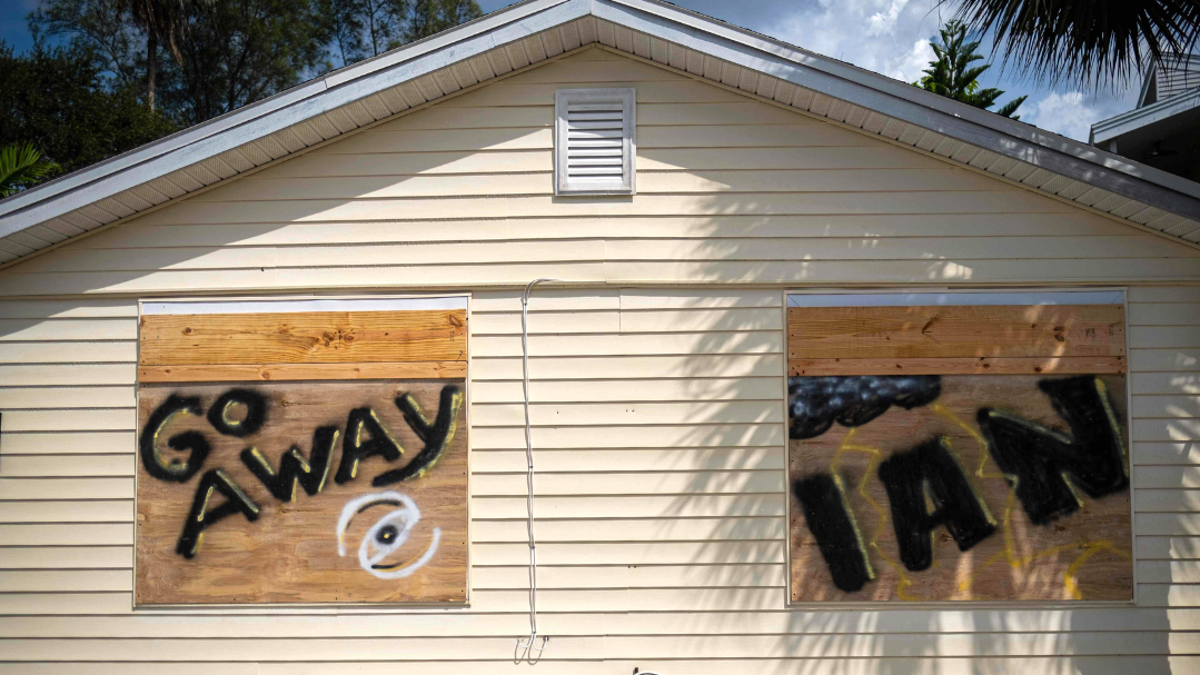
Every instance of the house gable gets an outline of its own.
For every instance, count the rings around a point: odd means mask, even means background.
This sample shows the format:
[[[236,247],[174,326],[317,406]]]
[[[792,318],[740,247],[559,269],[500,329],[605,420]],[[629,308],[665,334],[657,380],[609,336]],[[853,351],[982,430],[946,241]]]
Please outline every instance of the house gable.
[[[152,209],[406,111],[511,74],[593,43],[827,119],[987,172],[1189,242],[1200,242],[1200,185],[1088,146],[787,44],[653,0],[528,0],[448,31],[306,83],[294,89],[0,202],[0,266],[97,229]]]
[[[591,48],[387,121],[0,272],[0,293],[11,296],[75,293],[207,292],[396,286],[440,288],[474,284],[513,285],[538,276],[617,284],[644,282],[879,283],[1009,282],[1027,278],[1075,282],[1116,282],[1140,278],[1200,278],[1200,251],[947,160],[605,49]],[[621,86],[637,89],[639,190],[635,197],[559,198],[553,197],[553,107],[556,88]]]

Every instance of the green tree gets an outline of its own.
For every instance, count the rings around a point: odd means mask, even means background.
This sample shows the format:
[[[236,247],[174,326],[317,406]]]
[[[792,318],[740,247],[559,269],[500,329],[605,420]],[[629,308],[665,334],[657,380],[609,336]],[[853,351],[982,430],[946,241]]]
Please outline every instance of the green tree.
[[[1100,85],[1106,82],[1115,87],[1138,75],[1149,62],[1160,62],[1165,54],[1190,52],[1200,37],[1200,0],[953,0],[959,7],[957,15],[974,34],[994,33],[994,51],[1029,75],[1055,84]]]
[[[482,12],[475,0],[415,0],[404,34],[404,38],[406,42],[419,40],[481,16]]]
[[[331,41],[330,50],[338,55],[343,66],[365,58],[375,56],[399,44],[411,5],[411,0],[322,0],[322,13],[327,21]]]
[[[321,12],[323,0],[154,0],[175,6],[172,32],[188,39],[175,39],[173,57],[155,68],[156,99],[166,114],[184,125],[195,124],[296,85],[316,73],[323,62],[329,35],[328,22]],[[105,59],[107,70],[125,82],[142,83],[142,74],[150,71],[149,55],[159,51],[144,48],[137,38],[146,29],[125,7],[144,0],[44,0],[30,18],[31,29],[67,40],[72,46],[93,47]]]
[[[189,4],[197,2],[210,2],[214,0],[117,0],[116,4],[119,11],[127,12],[132,22],[146,37],[146,48],[145,52],[147,101],[151,111],[155,110],[159,43],[163,42],[177,63],[181,64],[183,59],[178,43],[181,37],[186,34],[187,25],[186,18]]]
[[[338,55],[343,66],[360,59],[371,57],[409,42],[421,39],[481,16],[482,12],[475,0],[322,0],[322,12],[328,22],[331,39],[330,51]]]
[[[159,113],[150,111],[139,99],[138,87],[106,74],[105,62],[94,49],[81,46],[66,46],[49,49],[38,43],[27,53],[15,56],[11,47],[0,41],[0,144],[29,141],[64,171],[71,171],[129,150],[175,131],[176,125]]]
[[[330,24],[322,14],[320,0],[221,0],[215,3],[192,6],[187,19],[188,39],[181,44],[182,61],[165,63],[161,93],[164,107],[186,125],[195,124],[288,89],[315,75],[326,58]]]
[[[7,197],[26,188],[32,184],[53,173],[58,167],[52,162],[43,159],[41,154],[30,142],[10,144],[0,149],[0,198]]]
[[[952,20],[940,29],[940,44],[931,40],[931,46],[937,57],[924,72],[925,76],[914,84],[928,91],[986,110],[992,107],[1004,91],[996,88],[982,88],[978,78],[990,68],[989,64],[974,66],[970,65],[985,58],[977,52],[979,41],[967,41],[968,30],[961,22]],[[1022,96],[1010,101],[994,112],[1002,116],[1018,119],[1014,114],[1026,98]]]

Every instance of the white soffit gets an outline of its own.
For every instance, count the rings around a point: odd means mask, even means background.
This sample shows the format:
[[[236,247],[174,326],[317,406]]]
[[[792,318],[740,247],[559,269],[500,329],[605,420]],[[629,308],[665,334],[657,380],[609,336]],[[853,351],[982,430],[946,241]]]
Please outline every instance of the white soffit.
[[[11,264],[28,255],[413,108],[593,43],[880,136],[1005,178],[1195,244],[1200,243],[1200,185],[1039,129],[655,0],[528,0],[429,38],[348,67],[155,142],[0,201],[0,266]]]

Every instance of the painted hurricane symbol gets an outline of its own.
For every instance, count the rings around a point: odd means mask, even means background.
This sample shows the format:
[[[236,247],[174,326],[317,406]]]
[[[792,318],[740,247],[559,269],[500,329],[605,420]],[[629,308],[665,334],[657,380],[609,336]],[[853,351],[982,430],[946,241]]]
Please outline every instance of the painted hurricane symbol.
[[[379,579],[395,579],[408,577],[429,562],[436,552],[441,536],[441,528],[433,527],[431,541],[422,553],[409,560],[394,564],[383,564],[384,560],[402,547],[421,517],[420,510],[410,497],[395,491],[388,491],[364,495],[350,501],[344,506],[338,525],[337,533],[339,556],[346,556],[345,533],[355,516],[375,506],[389,506],[396,507],[374,523],[364,536],[358,550],[358,559],[362,568]]]

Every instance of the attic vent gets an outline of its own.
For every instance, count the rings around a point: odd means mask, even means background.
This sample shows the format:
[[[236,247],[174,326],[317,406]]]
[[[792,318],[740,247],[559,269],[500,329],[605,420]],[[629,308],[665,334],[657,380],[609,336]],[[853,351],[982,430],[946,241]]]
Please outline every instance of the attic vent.
[[[556,128],[555,139],[556,195],[634,194],[635,190],[634,172],[635,142],[635,90],[631,88],[614,89],[580,89],[560,90],[556,91]]]

